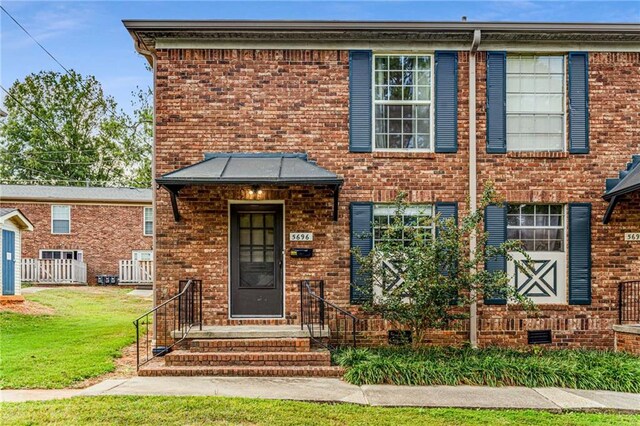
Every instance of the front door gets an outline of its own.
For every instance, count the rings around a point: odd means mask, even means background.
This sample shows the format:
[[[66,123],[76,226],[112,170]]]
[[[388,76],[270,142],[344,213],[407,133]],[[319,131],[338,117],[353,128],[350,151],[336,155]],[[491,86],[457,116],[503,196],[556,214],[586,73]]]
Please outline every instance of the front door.
[[[15,234],[13,231],[3,230],[2,233],[2,295],[15,295]]]
[[[282,205],[278,204],[236,204],[231,206],[231,245],[230,249],[231,271],[230,289],[231,297],[231,316],[240,318],[245,317],[281,317],[283,312],[283,222]]]

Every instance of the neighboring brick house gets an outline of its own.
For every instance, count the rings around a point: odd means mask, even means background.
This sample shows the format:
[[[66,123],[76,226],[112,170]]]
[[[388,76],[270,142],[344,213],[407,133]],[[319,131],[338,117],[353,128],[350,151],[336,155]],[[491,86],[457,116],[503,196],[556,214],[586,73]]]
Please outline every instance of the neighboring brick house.
[[[389,216],[389,205],[402,189],[422,211],[450,216],[473,209],[485,180],[492,180],[509,205],[487,209],[487,222],[492,244],[511,238],[521,239],[536,262],[536,276],[528,280],[518,273],[518,287],[538,304],[539,311],[532,315],[499,299],[479,301],[476,315],[456,329],[431,333],[431,343],[458,343],[470,339],[479,345],[527,345],[530,331],[549,331],[552,346],[613,348],[613,325],[618,319],[618,282],[636,279],[640,268],[640,242],[625,241],[625,233],[640,232],[640,195],[626,190],[606,225],[605,181],[627,167],[633,172],[640,152],[640,25],[621,24],[560,24],[381,22],[124,21],[139,51],[154,65],[155,105],[154,173],[159,186],[155,191],[156,304],[178,293],[178,280],[192,277],[203,281],[203,320],[206,325],[300,324],[300,279],[324,279],[326,299],[359,314],[358,295],[351,287],[357,267],[350,255],[351,245],[367,250],[375,244],[374,228]],[[361,336],[373,342],[386,342],[388,325],[378,319],[367,319]],[[313,248],[313,257],[291,257],[293,248]],[[513,270],[503,259],[494,259],[487,267]],[[171,332],[158,322],[157,337]]]
[[[121,275],[130,271],[135,260],[146,260],[151,265],[153,254],[152,194],[150,189],[90,187],[41,186],[31,185],[0,185],[0,207],[19,208],[33,223],[35,231],[22,235],[22,280],[51,284],[66,283],[95,284],[97,275]],[[129,279],[129,283],[133,284],[135,280]]]

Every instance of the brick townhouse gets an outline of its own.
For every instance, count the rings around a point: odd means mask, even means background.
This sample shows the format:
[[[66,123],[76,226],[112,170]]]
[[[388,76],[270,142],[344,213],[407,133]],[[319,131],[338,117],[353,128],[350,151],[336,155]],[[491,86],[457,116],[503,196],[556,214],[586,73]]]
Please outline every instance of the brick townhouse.
[[[22,281],[46,284],[96,284],[98,275],[118,276],[123,284],[151,284],[153,255],[153,220],[152,195],[150,189],[24,185],[0,185],[0,207],[18,208],[30,219],[34,226],[33,232],[24,233],[22,239]]]
[[[439,213],[448,218],[474,209],[485,181],[492,180],[508,204],[487,209],[486,225],[493,244],[509,239],[521,239],[535,263],[535,276],[528,278],[503,259],[494,259],[486,266],[513,272],[516,287],[535,301],[540,311],[531,315],[500,299],[480,300],[469,320],[450,330],[432,332],[430,342],[521,346],[538,337],[554,346],[612,348],[618,315],[619,282],[637,279],[640,262],[640,243],[626,240],[625,235],[640,231],[639,160],[640,144],[640,25],[610,24],[263,21],[124,21],[138,51],[153,65],[155,92],[155,192],[156,304],[179,293],[178,281],[191,277],[202,281],[204,326],[299,325],[301,321],[301,280],[324,279],[324,299],[360,317],[361,341],[385,343],[389,326],[381,320],[362,316],[359,297],[350,284],[357,279],[357,266],[349,252],[356,245],[367,251],[376,244],[376,231],[390,216],[390,205],[399,191],[407,191],[414,207],[406,215]],[[166,337],[171,328],[158,322],[156,338]]]

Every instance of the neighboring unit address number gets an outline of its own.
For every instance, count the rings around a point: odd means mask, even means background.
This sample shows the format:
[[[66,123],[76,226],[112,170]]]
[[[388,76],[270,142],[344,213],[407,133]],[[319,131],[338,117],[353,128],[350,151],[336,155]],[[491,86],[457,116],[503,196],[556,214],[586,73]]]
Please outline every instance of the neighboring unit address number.
[[[636,233],[625,233],[625,241],[640,241],[640,232]]]
[[[299,232],[293,232],[295,233],[290,233],[290,241],[313,241],[313,233]]]

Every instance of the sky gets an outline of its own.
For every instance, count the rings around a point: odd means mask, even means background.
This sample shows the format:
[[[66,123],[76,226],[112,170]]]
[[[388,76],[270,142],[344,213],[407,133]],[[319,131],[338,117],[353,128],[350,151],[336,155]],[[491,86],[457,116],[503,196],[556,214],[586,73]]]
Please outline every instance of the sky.
[[[134,51],[132,40],[122,24],[122,19],[266,19],[387,20],[459,21],[463,15],[470,21],[502,21],[599,22],[640,22],[640,1],[529,1],[525,0],[499,1],[248,1],[127,1],[0,1],[3,7],[63,65],[84,75],[94,75],[101,83],[105,92],[116,99],[120,108],[131,112],[132,91],[152,84],[152,74],[145,68],[146,61]],[[63,71],[57,63],[50,57],[4,13],[0,11],[0,83],[7,88],[30,73],[48,70]]]

